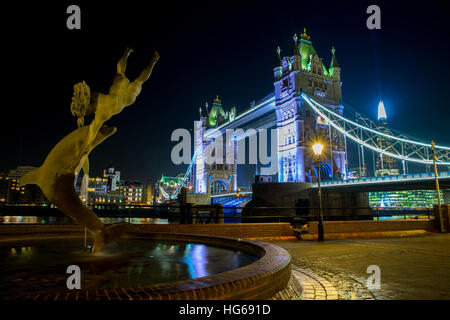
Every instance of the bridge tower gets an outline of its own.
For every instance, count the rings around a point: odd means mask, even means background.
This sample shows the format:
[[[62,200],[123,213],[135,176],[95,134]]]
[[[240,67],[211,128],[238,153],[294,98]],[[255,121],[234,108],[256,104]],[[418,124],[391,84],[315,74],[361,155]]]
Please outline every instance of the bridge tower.
[[[300,41],[295,34],[292,55],[282,57],[280,47],[277,48],[277,62],[274,70],[275,106],[277,122],[278,140],[279,182],[316,182],[315,161],[311,149],[311,144],[318,136],[325,147],[325,152],[321,160],[321,177],[325,179],[341,179],[346,176],[344,138],[327,123],[312,111],[299,95],[303,92],[331,110],[342,115],[343,111],[341,87],[341,69],[336,58],[334,46],[331,50],[332,56],[330,67],[326,68],[321,59],[316,52],[304,28],[304,32],[300,37]]]
[[[228,140],[222,134],[219,129],[217,134],[208,139],[206,137],[206,131],[216,128],[220,125],[230,120],[229,118],[234,116],[235,112],[235,108],[231,108],[231,112],[225,112],[222,106],[221,101],[217,95],[209,111],[207,102],[204,110],[200,107],[200,120],[194,122],[196,159],[194,172],[195,182],[195,193],[203,193],[216,194],[226,192],[237,192],[237,150],[236,141],[232,139]],[[222,154],[216,153],[218,149],[214,149],[214,144],[220,136],[222,139],[222,145],[217,145],[218,148],[222,150]],[[234,160],[232,164],[226,162],[228,152],[235,152],[231,156]],[[232,142],[235,146],[229,146]]]

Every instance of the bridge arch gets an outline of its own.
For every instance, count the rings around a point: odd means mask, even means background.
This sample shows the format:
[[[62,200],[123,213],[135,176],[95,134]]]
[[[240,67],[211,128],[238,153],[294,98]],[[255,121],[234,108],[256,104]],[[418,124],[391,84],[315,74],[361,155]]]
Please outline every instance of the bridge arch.
[[[210,194],[217,194],[225,192],[229,190],[227,181],[219,179],[215,179],[217,180],[212,180],[210,184]]]

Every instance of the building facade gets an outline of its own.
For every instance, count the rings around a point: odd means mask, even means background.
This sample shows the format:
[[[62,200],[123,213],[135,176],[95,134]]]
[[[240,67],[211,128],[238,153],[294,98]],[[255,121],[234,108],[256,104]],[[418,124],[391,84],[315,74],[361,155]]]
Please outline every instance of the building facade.
[[[122,181],[117,187],[116,191],[121,197],[126,205],[141,205],[145,204],[146,200],[145,188],[143,183],[136,181]]]
[[[319,116],[312,112],[301,97],[302,91],[334,112],[343,115],[342,94],[341,69],[337,61],[334,48],[331,49],[332,57],[329,69],[327,68],[315,50],[306,31],[300,36],[300,41],[294,36],[293,50],[291,55],[282,57],[280,48],[277,49],[277,62],[274,69],[275,105],[277,119],[278,141],[278,182],[313,182],[317,179],[315,158],[311,152],[311,145],[318,139],[324,146],[325,153],[321,158],[320,167],[322,179],[343,179],[346,175],[344,138]]]
[[[111,164],[108,168],[103,170],[103,177],[89,177],[86,190],[86,203],[89,205],[110,204],[115,205],[138,205],[145,204],[147,199],[146,192],[146,188],[144,184],[138,181],[125,181],[120,179],[120,171],[117,171]],[[78,177],[76,184],[76,192],[79,193],[81,199],[83,200],[82,187],[83,182],[81,177]]]
[[[406,191],[393,191],[371,192],[368,193],[369,197],[369,204],[371,207],[384,208],[396,207],[407,208],[429,208],[438,203],[436,190],[408,190]],[[445,203],[444,194],[441,190],[441,199],[442,203]]]
[[[0,179],[0,189],[4,190],[0,192],[0,203],[12,205],[16,204],[27,205],[46,205],[49,203],[40,188],[36,185],[32,184],[19,187],[19,183],[21,178],[28,172],[36,168],[32,166],[18,166],[16,169],[10,170],[7,176],[3,175]]]

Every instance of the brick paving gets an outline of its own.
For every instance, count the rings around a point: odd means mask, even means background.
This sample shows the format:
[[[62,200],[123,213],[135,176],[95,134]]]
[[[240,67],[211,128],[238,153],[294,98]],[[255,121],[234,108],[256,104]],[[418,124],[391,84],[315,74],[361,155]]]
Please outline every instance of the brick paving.
[[[450,299],[450,234],[436,234],[428,233],[424,235],[405,238],[373,239],[330,240],[320,243],[314,240],[294,240],[288,231],[277,237],[264,231],[253,232],[253,237],[257,234],[259,239],[278,245],[290,253],[292,258],[290,262],[291,276],[281,278],[288,282],[288,287],[274,295],[270,299],[291,300],[310,300],[314,299],[333,300],[412,299]],[[217,297],[224,294],[224,287],[214,287],[213,291],[203,290],[192,292],[189,296],[184,292],[153,290],[149,288],[136,287],[124,289],[106,290],[91,290],[87,292],[60,292],[55,295],[44,293],[27,298],[43,300],[49,299],[66,300],[125,300],[168,299],[206,299]],[[367,290],[365,283],[369,275],[365,271],[369,265],[379,265],[381,270],[381,290]],[[244,283],[236,281],[231,288],[227,285],[226,289],[238,293],[242,290]],[[283,224],[273,224],[273,229],[286,228]],[[250,298],[247,296],[234,295],[238,299]],[[240,241],[239,246],[246,246],[246,241]],[[70,231],[76,234],[76,230],[64,230],[66,234]],[[254,279],[250,277],[248,282],[253,285]],[[244,230],[234,230],[240,234]],[[277,268],[274,272],[281,271]],[[249,233],[244,235],[250,237]]]
[[[330,281],[308,270],[292,265],[292,276],[288,284],[287,288],[274,295],[271,299],[274,300],[375,300],[375,296],[360,283],[350,277],[341,274],[338,276],[335,274],[332,275]]]
[[[450,234],[427,234],[429,235],[406,238],[376,239],[328,240],[323,243],[302,240],[276,241],[271,242],[284,248],[291,254],[292,258],[291,266],[293,274],[303,289],[300,299],[336,299],[336,292],[338,300],[371,300],[376,299],[386,300],[409,299],[450,299]],[[369,265],[378,265],[381,270],[381,288],[368,290],[365,284],[367,279],[371,275],[366,272]],[[279,300],[288,295],[279,296]]]

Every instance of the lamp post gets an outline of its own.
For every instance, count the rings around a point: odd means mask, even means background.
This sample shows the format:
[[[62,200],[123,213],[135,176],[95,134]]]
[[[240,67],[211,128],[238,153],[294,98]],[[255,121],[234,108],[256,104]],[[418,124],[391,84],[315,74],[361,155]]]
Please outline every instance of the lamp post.
[[[316,156],[316,164],[318,175],[318,184],[319,206],[319,212],[318,233],[318,240],[323,242],[324,238],[323,218],[322,211],[322,204],[321,187],[320,182],[321,178],[320,173],[320,156],[323,150],[323,146],[321,143],[317,142],[312,146],[314,153]]]
[[[445,232],[443,223],[441,207],[440,191],[439,186],[438,173],[437,169],[436,160],[437,156],[435,154],[434,150],[435,142],[433,141],[431,141],[431,147],[433,163],[434,167],[435,179],[436,188],[438,203],[438,210],[439,214],[440,226],[441,232]]]

